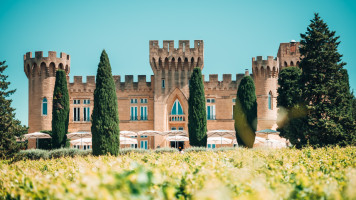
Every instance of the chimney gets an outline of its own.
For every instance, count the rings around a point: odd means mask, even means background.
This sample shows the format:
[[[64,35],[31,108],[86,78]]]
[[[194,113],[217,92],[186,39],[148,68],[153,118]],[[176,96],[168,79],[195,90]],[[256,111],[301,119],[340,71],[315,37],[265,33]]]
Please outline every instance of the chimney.
[[[249,72],[248,69],[245,69],[245,76],[249,76]]]

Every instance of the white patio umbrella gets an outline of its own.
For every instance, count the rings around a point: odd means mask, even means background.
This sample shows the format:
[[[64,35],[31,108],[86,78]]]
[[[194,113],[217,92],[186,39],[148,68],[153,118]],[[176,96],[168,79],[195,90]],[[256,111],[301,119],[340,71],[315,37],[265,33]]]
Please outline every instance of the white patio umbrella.
[[[121,139],[121,136],[127,136],[125,137],[130,136],[137,136],[137,133],[132,131],[127,131],[123,130],[125,131],[120,131],[120,137]],[[125,145],[127,140],[123,140],[124,145]],[[121,140],[120,140],[120,144],[121,144]]]
[[[138,134],[139,135],[151,136],[155,137],[157,135],[161,135],[162,133],[163,132],[152,130],[145,130],[143,131],[139,131]],[[150,141],[148,138],[148,146],[150,146],[149,141]]]
[[[48,134],[39,132],[33,132],[35,133],[24,134],[24,139],[27,140],[31,138],[36,138],[36,147],[37,149],[38,139],[41,138],[50,138],[52,137]]]
[[[84,138],[91,138],[92,136],[91,132],[72,132],[74,133],[69,133],[67,134],[67,138],[72,140],[73,138],[73,140],[77,139],[81,139],[82,140]],[[82,143],[81,146],[83,145]]]
[[[183,130],[169,130],[171,131],[166,131],[162,133],[162,135],[169,136],[175,136],[173,137],[182,136],[188,136],[187,132]],[[176,142],[174,143],[178,143],[177,142],[176,138],[175,140],[171,140]],[[177,146],[177,144],[174,145]]]
[[[131,131],[120,131],[120,136],[136,136],[139,135],[135,132]]]
[[[169,136],[177,136],[175,135],[179,136],[177,135],[183,136],[187,136],[187,134],[188,136],[187,131],[181,130],[168,130],[170,131],[165,131],[161,133],[162,135]]]
[[[208,137],[207,142],[207,144],[230,144],[232,143],[232,139],[230,139],[222,137]]]
[[[80,145],[82,149],[83,147],[83,145],[92,145],[92,138],[82,138],[78,139],[70,141],[71,144],[74,145]]]
[[[189,138],[185,136],[181,136],[177,135],[179,136],[169,136],[165,139],[168,141],[189,141]]]
[[[235,136],[235,131],[233,130],[212,130],[207,132],[208,137],[218,136],[222,137],[220,136]]]
[[[48,134],[39,132],[33,132],[35,133],[24,134],[24,138],[27,140],[30,138],[37,138],[35,139],[42,138],[50,138],[52,137]]]
[[[130,144],[137,144],[137,142],[138,144],[137,139],[130,138],[124,137],[120,137],[120,144],[123,143],[125,144],[123,145]]]

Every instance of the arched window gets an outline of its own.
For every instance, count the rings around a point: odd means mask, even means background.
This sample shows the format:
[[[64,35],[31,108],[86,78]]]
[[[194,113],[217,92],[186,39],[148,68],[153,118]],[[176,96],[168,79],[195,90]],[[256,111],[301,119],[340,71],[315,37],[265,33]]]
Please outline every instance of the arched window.
[[[272,110],[272,96],[271,92],[269,92],[268,97],[268,109],[271,110]]]
[[[171,115],[184,115],[183,110],[181,104],[177,98],[174,103],[171,110]]]
[[[46,98],[43,98],[42,103],[42,115],[46,116],[47,114],[47,107],[48,103]]]

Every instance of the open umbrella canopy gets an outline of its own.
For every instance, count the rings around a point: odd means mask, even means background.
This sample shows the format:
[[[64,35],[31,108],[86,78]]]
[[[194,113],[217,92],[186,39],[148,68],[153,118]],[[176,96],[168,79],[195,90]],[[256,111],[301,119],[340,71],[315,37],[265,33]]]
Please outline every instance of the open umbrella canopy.
[[[92,136],[91,132],[72,132],[74,133],[69,133],[67,134],[67,138],[72,140],[84,138],[91,138]]]
[[[74,145],[92,145],[92,138],[80,138],[82,139],[78,139],[70,141],[71,144]]]
[[[137,136],[137,133],[132,131],[120,131],[120,135],[123,136]]]
[[[137,139],[130,138],[124,137],[120,137],[120,144],[125,144],[123,145],[130,144],[137,144],[137,142],[138,144]]]
[[[231,130],[212,130],[207,132],[208,137],[217,136],[235,136],[235,131]]]
[[[139,135],[153,136],[162,134],[163,133],[159,131],[149,130],[145,130],[143,131],[139,131],[138,134]]]
[[[92,138],[81,138],[83,139],[78,139],[70,141],[71,144],[74,145],[92,145]],[[137,144],[137,140],[132,138],[120,137],[120,143],[123,144]]]
[[[182,130],[169,130],[171,131],[166,131],[162,133],[162,135],[169,136],[186,136],[188,135],[186,131]]]
[[[265,130],[256,131],[256,133],[264,133],[271,134],[275,133],[276,134],[280,132],[274,130],[268,129],[263,129]]]
[[[185,136],[175,135],[177,136],[169,136],[165,139],[168,141],[189,141],[189,138]]]
[[[232,144],[232,139],[230,139],[222,137],[208,137],[207,142],[207,144]]]
[[[24,134],[24,137],[26,140],[30,138],[51,138],[51,136],[49,134],[37,132],[33,132],[35,133]]]

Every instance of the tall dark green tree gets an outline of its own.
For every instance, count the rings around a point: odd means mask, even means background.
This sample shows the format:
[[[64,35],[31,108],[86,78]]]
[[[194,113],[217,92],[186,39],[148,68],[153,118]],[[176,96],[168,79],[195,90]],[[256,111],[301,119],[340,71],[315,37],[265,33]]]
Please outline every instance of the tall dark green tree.
[[[306,120],[307,122],[307,128],[305,131],[306,141],[313,146],[340,145],[355,144],[355,132],[354,127],[355,123],[352,119],[351,108],[351,97],[349,87],[347,72],[342,68],[346,64],[341,60],[342,56],[338,51],[339,41],[339,36],[335,36],[335,31],[330,31],[327,24],[316,13],[314,18],[309,25],[305,34],[301,34],[300,51],[302,59],[299,66],[302,70],[301,81],[302,91],[302,100],[306,105],[308,112]]]
[[[289,139],[290,142],[297,147],[300,147],[307,142],[306,138],[304,134],[305,122],[306,112],[305,107],[301,99],[302,91],[300,83],[301,74],[301,70],[297,67],[288,67],[281,70],[278,80],[279,87],[277,91],[278,94],[277,99],[277,106],[279,107],[277,125],[278,123],[278,131],[280,131],[280,136]]]
[[[189,97],[188,102],[189,106],[188,111],[188,119],[189,141],[191,146],[206,147],[207,143],[207,122],[205,96],[203,81],[201,72],[201,68],[194,68],[193,72],[191,76],[189,87]]]
[[[52,123],[52,148],[58,148],[65,147],[67,139],[66,134],[68,133],[69,113],[70,108],[69,107],[69,96],[67,87],[66,72],[62,70],[58,70],[56,73],[56,79],[53,96]]]
[[[254,143],[255,137],[255,132],[257,128],[257,102],[255,90],[255,86],[253,80],[250,76],[245,76],[241,81],[239,85],[236,98],[236,102],[234,108],[234,116],[235,124],[234,122],[235,128],[237,141],[239,146],[243,146],[247,147],[252,148]]]
[[[112,155],[118,155],[120,142],[119,139],[119,126],[118,105],[114,80],[112,76],[112,72],[109,60],[107,53],[103,50],[101,55],[96,77],[96,88],[94,92],[94,107],[92,115],[92,125],[91,129],[92,133],[92,139],[93,155],[104,155],[108,153]]]
[[[12,100],[7,98],[11,95],[14,94],[16,90],[8,90],[8,86],[11,84],[5,80],[9,77],[3,73],[8,66],[4,64],[6,63],[0,61],[0,159],[5,159],[13,157],[14,154],[24,147],[23,143],[16,143],[16,137],[20,138],[27,133],[27,127],[23,126],[19,120],[15,119],[15,112],[14,114],[15,109],[11,107]]]

